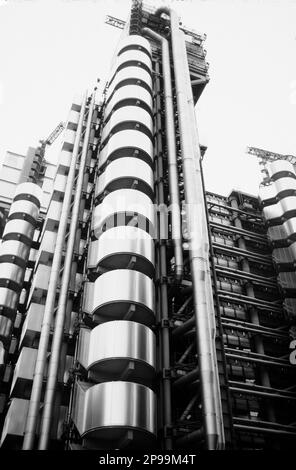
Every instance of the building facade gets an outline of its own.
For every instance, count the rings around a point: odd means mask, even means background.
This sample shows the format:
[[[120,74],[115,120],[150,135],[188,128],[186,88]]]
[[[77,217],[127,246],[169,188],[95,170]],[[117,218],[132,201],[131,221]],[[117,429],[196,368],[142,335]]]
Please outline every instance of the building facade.
[[[205,150],[199,143],[194,108],[209,78],[202,36],[181,26],[175,12],[167,8],[152,9],[140,1],[134,1],[115,54],[108,83],[99,103],[94,92],[71,105],[57,165],[47,164],[40,149],[30,149],[27,158],[7,155],[0,178],[10,189],[1,195],[0,300],[1,445],[3,449],[148,449],[152,450],[221,449],[291,449],[296,439],[296,391],[295,368],[289,352],[295,338],[296,174],[292,163],[279,159],[266,165],[268,176],[258,198],[235,190],[228,197],[206,192],[201,161]]]

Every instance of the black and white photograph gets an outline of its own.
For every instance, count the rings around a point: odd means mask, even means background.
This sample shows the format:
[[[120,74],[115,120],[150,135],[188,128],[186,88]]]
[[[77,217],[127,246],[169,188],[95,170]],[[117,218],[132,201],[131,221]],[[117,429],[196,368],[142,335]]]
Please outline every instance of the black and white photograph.
[[[204,451],[290,451],[296,448],[296,0],[0,0],[0,452],[18,451],[12,455],[41,456],[42,463],[57,450],[62,459],[90,458],[94,464],[134,469],[148,465],[199,465]]]

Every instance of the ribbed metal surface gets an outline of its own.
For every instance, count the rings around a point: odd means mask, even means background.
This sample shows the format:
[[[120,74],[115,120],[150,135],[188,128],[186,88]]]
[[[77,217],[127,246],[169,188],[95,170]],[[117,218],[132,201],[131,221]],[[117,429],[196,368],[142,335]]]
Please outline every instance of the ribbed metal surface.
[[[74,407],[72,418],[81,436],[97,440],[98,448],[118,448],[121,439],[124,438],[129,430],[133,431],[132,439],[133,443],[133,447],[145,448],[146,444],[150,446],[154,440],[156,431],[156,420],[155,418],[156,406],[155,394],[147,387],[135,383],[118,381],[116,382],[107,382],[89,387],[89,385],[81,382],[76,384]]]

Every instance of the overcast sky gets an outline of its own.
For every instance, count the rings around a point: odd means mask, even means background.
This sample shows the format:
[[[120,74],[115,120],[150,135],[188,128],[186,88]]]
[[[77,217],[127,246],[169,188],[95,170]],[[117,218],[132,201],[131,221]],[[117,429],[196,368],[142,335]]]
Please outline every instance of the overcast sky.
[[[260,174],[256,159],[245,154],[246,146],[254,146],[285,154],[296,154],[296,0],[167,0],[168,4],[178,12],[185,26],[207,34],[205,45],[209,67],[210,81],[197,104],[200,142],[208,147],[205,159],[205,175],[207,189],[226,195],[234,188],[257,195]],[[39,139],[46,138],[59,122],[67,119],[67,114],[74,95],[82,92],[87,88],[91,90],[99,77],[103,85],[108,77],[110,62],[121,31],[104,23],[107,14],[126,20],[129,12],[130,0],[0,0],[0,136],[0,160],[6,149],[24,154],[28,146],[37,144]],[[61,141],[57,141],[47,156],[53,158]],[[165,2],[155,1],[156,6]]]

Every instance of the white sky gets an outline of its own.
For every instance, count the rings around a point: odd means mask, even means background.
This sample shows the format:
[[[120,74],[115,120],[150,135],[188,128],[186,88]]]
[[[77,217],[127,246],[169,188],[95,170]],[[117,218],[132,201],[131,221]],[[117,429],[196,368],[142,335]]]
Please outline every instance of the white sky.
[[[233,187],[257,195],[260,174],[255,157],[245,155],[246,146],[255,146],[285,154],[296,154],[296,0],[167,0],[179,14],[185,26],[207,34],[205,45],[209,67],[210,81],[202,95],[197,106],[200,142],[208,147],[205,159],[205,176],[207,189],[227,195]],[[104,23],[107,14],[126,20],[129,12],[130,0],[0,0],[0,160],[6,149],[24,154],[28,146],[37,144],[39,139],[46,138],[59,122],[67,119],[67,114],[74,95],[94,86],[99,76],[102,84],[107,80],[112,56],[121,31]],[[52,158],[60,143],[59,139],[49,152]],[[162,1],[154,1],[155,5],[166,3]],[[103,86],[99,86],[98,95]]]

